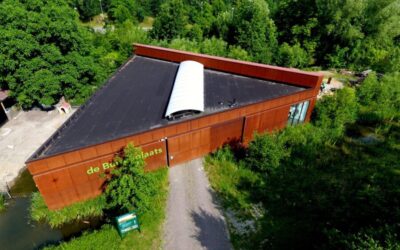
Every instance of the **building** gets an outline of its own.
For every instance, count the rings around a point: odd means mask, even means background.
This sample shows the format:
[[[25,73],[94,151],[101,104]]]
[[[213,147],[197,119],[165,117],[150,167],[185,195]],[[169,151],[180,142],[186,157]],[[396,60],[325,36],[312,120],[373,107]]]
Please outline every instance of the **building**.
[[[10,91],[2,90],[0,88],[0,126],[4,123],[9,119],[7,113],[7,111],[3,103],[8,97],[8,92]]]
[[[35,152],[27,162],[28,168],[49,209],[55,209],[99,195],[102,191],[104,180],[102,173],[114,167],[112,160],[116,153],[130,142],[142,148],[148,171],[164,166],[173,166],[207,154],[227,143],[248,143],[255,131],[260,132],[283,128],[288,124],[294,124],[308,121],[318,94],[323,75],[298,70],[247,62],[144,45],[135,44],[134,55],[108,81],[104,86],[100,89],[46,142]]]

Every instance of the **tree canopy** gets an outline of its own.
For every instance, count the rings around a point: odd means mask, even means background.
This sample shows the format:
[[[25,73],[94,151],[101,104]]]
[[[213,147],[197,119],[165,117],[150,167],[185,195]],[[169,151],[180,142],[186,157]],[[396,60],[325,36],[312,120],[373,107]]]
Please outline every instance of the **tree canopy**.
[[[0,3],[0,40],[2,45],[0,49],[0,88],[10,89],[12,94],[23,107],[28,108],[35,104],[43,104],[47,105],[54,104],[61,96],[78,101],[87,98],[98,84],[105,76],[91,54],[93,49],[89,32],[77,24],[78,14],[63,1],[52,1],[44,2],[31,0],[25,1],[6,0]]]

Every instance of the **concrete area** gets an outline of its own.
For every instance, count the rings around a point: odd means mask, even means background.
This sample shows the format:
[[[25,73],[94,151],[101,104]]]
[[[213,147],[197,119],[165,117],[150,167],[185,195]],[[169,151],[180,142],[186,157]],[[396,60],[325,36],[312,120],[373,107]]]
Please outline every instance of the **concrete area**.
[[[0,191],[6,191],[7,184],[11,186],[14,180],[25,167],[25,162],[40,146],[43,143],[55,132],[57,128],[61,126],[74,111],[74,110],[68,114],[61,114],[56,110],[47,112],[36,110],[26,112],[22,111],[18,113],[18,115],[0,127]]]
[[[164,249],[169,250],[193,250],[202,249],[219,250],[232,249],[227,228],[225,219],[222,214],[203,168],[202,159],[197,159],[190,162],[171,168],[169,172],[170,189],[167,208],[167,219],[164,231]]]

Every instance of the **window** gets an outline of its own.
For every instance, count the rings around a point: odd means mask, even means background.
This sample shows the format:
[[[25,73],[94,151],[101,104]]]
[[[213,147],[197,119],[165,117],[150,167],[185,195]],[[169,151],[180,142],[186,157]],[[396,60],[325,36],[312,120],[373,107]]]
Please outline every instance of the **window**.
[[[307,112],[309,104],[309,100],[304,102],[292,105],[290,108],[288,118],[288,125],[293,125],[304,122]]]

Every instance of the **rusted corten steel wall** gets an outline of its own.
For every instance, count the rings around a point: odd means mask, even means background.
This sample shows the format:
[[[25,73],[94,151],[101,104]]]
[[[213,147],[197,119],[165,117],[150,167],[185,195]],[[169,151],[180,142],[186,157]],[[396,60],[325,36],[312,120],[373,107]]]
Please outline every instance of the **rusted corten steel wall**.
[[[310,105],[306,117],[308,121],[314,105],[316,96],[322,77],[313,74],[310,76],[295,70],[288,70],[292,73],[290,78],[285,77],[281,79],[282,74],[274,74],[265,69],[267,73],[263,78],[286,82],[290,80],[297,81],[289,83],[305,86],[309,85],[310,89],[278,98],[199,117],[191,120],[186,120],[141,133],[68,152],[28,162],[27,165],[39,190],[43,196],[47,205],[51,209],[58,209],[75,202],[98,196],[102,191],[105,179],[101,177],[103,173],[113,168],[111,162],[115,155],[129,143],[142,147],[143,151],[146,155],[147,170],[153,170],[166,165],[173,166],[204,155],[215,150],[226,143],[239,142],[248,143],[255,131],[262,132],[282,128],[286,125],[289,109],[292,104],[310,100]],[[174,61],[191,59],[202,62],[209,68],[218,66],[218,70],[245,75],[249,75],[248,68],[254,73],[261,72],[256,69],[260,64],[246,63],[233,60],[162,49],[162,56]],[[156,50],[152,47],[146,46],[138,46],[135,51],[149,57],[164,59],[151,54]],[[268,66],[274,69],[285,71],[286,69]],[[230,64],[226,64],[224,60],[228,60]],[[219,59],[221,64],[216,64]],[[306,79],[302,80],[303,75]]]
[[[220,71],[247,76],[291,84],[298,86],[309,87],[315,90],[314,94],[317,95],[321,84],[323,76],[321,74],[301,71],[297,69],[274,66],[250,62],[246,62],[237,60],[207,55],[188,52],[184,52],[177,50],[157,47],[148,45],[138,44],[134,44],[134,51],[136,55],[138,55],[155,58],[167,61],[180,62],[187,60],[193,60],[202,63],[204,67]]]

